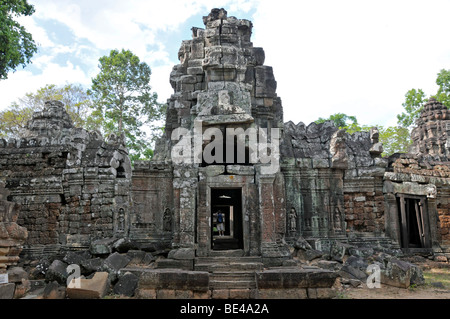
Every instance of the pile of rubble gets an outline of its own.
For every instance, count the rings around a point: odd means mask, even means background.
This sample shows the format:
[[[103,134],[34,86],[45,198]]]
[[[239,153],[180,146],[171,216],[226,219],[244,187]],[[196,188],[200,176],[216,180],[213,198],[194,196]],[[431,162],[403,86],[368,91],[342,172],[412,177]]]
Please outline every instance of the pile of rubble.
[[[122,238],[111,238],[93,242],[88,250],[70,251],[62,256],[44,257],[39,260],[27,261],[7,270],[9,283],[15,283],[15,290],[9,290],[7,294],[0,295],[0,299],[24,298],[29,299],[85,299],[102,298],[108,295],[114,295],[124,297],[133,297],[138,284],[138,276],[130,272],[124,271],[124,267],[140,267],[153,268],[157,259],[166,257],[168,252],[155,246],[144,247],[145,251],[129,240]]]
[[[421,285],[425,283],[423,273],[420,267],[408,261],[409,257],[404,255],[401,250],[381,248],[365,247],[358,247],[341,243],[336,243],[332,245],[329,251],[325,252],[313,249],[307,241],[300,237],[292,248],[294,259],[300,264],[324,269],[333,270],[339,274],[338,284],[338,288],[352,288],[367,286],[378,283],[384,285],[402,288],[408,288],[412,285]]]

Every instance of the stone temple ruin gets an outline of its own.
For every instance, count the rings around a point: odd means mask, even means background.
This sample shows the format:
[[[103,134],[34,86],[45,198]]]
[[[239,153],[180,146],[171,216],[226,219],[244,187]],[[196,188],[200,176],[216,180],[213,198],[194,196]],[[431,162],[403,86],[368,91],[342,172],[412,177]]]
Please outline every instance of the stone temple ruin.
[[[214,9],[203,20],[205,28],[192,28],[192,39],[182,42],[178,55],[180,63],[173,68],[170,79],[174,92],[168,101],[165,135],[157,142],[154,159],[150,161],[137,161],[132,168],[122,136],[110,136],[107,141],[98,133],[74,127],[63,105],[55,100],[47,102],[43,111],[35,113],[28,125],[27,138],[0,142],[0,218],[0,267],[20,264],[29,267],[34,278],[58,281],[62,286],[68,275],[64,266],[78,263],[86,276],[96,271],[108,272],[111,285],[126,278],[137,287],[136,295],[141,298],[286,298],[319,298],[332,296],[332,286],[342,274],[342,263],[347,259],[385,255],[420,254],[444,261],[450,256],[450,177],[449,150],[450,112],[433,98],[426,105],[412,133],[414,143],[409,153],[383,158],[377,129],[349,134],[335,127],[332,122],[304,124],[283,121],[283,110],[272,68],[264,64],[265,52],[251,43],[252,25],[251,21],[228,17],[225,9]],[[377,259],[383,270],[383,282],[408,287],[414,280],[415,271],[392,259],[387,260]],[[350,276],[362,280],[367,277],[366,270],[344,264]],[[217,229],[219,210],[225,215],[224,236],[219,236]],[[411,279],[395,279],[395,269],[408,269]],[[269,151],[261,153],[260,142],[265,141]],[[308,263],[321,256],[322,260],[314,267]],[[71,289],[72,296],[83,296],[81,292]]]

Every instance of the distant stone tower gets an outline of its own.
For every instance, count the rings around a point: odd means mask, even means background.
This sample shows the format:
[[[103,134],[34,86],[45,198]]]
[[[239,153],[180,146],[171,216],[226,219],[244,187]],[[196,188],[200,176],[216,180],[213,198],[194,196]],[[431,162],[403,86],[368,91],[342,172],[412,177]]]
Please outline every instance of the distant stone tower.
[[[413,130],[411,134],[413,141],[413,145],[410,152],[420,157],[431,157],[435,160],[440,160],[447,161],[450,154],[450,142],[448,141],[450,128],[450,111],[444,105],[432,97],[425,105],[419,117],[416,122],[416,126]]]

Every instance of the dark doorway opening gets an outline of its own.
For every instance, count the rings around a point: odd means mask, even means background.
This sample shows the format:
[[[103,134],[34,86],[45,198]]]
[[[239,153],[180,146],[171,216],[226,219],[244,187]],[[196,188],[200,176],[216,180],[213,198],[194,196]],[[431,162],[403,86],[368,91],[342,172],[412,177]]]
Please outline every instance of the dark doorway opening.
[[[400,195],[397,198],[397,203],[400,225],[401,248],[427,248],[427,241],[425,229],[426,225],[425,220],[425,198]]]
[[[211,218],[212,222],[211,233],[211,248],[214,250],[220,250],[243,249],[243,237],[242,214],[242,190],[239,188],[213,188],[211,191]],[[223,236],[220,235],[219,228],[218,211],[221,211],[223,215],[223,223],[224,229]]]

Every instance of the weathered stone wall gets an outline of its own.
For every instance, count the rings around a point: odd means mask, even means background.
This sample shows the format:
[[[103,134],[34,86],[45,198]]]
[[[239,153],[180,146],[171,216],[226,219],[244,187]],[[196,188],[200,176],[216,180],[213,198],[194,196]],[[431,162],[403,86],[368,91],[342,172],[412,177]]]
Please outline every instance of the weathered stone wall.
[[[379,191],[374,192],[361,192],[344,194],[346,220],[347,224],[347,229],[350,231],[375,233],[373,232],[381,233],[384,229],[384,206],[385,206],[383,193]]]
[[[438,197],[436,201],[437,205],[437,209],[439,222],[439,229],[441,241],[444,245],[450,245],[450,190],[447,188],[442,188],[438,187]]]
[[[171,166],[153,161],[137,161],[133,170],[132,187],[133,214],[130,219],[130,227],[129,238],[139,243],[161,245],[157,248],[162,248],[163,246],[170,247],[176,224],[174,219],[173,196],[173,176]]]
[[[0,274],[6,271],[7,266],[16,265],[19,260],[19,255],[22,250],[22,245],[25,241],[28,235],[27,229],[18,225],[17,221],[20,209],[20,205],[7,200],[9,193],[4,187],[4,184],[0,182]]]
[[[347,136],[346,143],[346,151],[348,155],[348,170],[345,171],[344,182],[345,219],[347,224],[347,232],[353,232],[371,234],[375,236],[379,236],[385,232],[385,206],[383,192],[383,177],[388,165],[388,160],[381,157],[382,147],[378,140],[378,132],[375,128],[368,132],[357,132]]]
[[[289,233],[291,237],[302,235],[309,238],[345,238],[347,233],[370,233],[375,236],[384,232],[384,199],[382,191],[383,184],[382,179],[388,163],[386,159],[381,158],[382,147],[378,140],[378,133],[375,128],[368,132],[357,132],[351,135],[335,127],[331,121],[319,124],[313,123],[307,126],[300,122],[297,126],[292,121],[285,124],[284,138],[281,145],[282,169],[286,182],[287,210],[294,209],[297,213],[298,218],[296,231]]]
[[[7,142],[0,138],[0,178],[11,193],[8,199],[21,205],[22,208],[17,222],[28,229],[29,235],[23,252],[35,255],[58,252],[63,247],[85,247],[95,238],[112,236],[120,223],[121,231],[126,232],[130,207],[129,198],[131,167],[127,152],[120,138],[112,136],[108,142],[104,141],[99,133],[73,127],[70,119],[62,103],[56,101],[46,102],[43,112],[35,112],[32,119],[28,124],[27,137],[19,140],[12,139]]]

